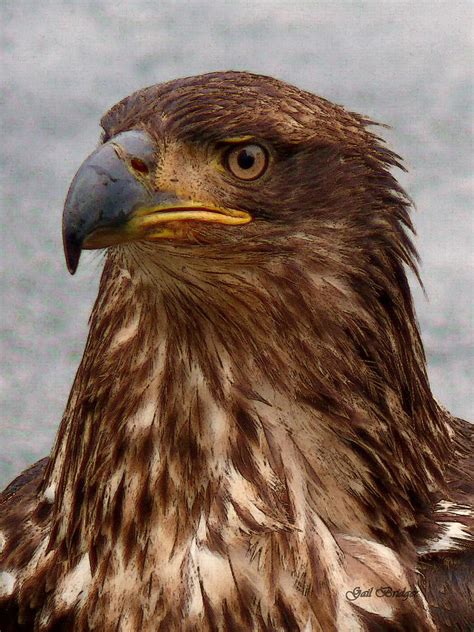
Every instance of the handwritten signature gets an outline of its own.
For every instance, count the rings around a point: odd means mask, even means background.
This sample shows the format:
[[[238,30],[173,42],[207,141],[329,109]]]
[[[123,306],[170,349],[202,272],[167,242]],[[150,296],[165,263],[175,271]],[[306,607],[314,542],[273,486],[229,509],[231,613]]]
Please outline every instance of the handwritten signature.
[[[372,586],[372,587],[362,590],[362,587],[356,587],[352,590],[346,592],[346,598],[350,601],[354,601],[360,598],[382,597],[395,598],[405,600],[415,597],[420,592],[416,589],[409,590],[401,589],[394,589],[389,586],[385,586],[376,588]]]

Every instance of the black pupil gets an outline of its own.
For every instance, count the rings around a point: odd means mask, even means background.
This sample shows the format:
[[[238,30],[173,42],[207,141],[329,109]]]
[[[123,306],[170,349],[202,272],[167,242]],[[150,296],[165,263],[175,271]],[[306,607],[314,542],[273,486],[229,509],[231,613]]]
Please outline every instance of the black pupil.
[[[246,149],[242,149],[239,153],[237,158],[237,162],[240,168],[245,170],[249,169],[253,167],[255,163],[255,154],[250,152]]]

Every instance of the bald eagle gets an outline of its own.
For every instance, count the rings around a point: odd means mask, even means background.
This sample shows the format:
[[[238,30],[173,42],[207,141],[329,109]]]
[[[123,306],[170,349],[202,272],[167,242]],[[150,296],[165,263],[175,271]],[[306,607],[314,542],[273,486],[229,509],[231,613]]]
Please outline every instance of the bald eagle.
[[[473,426],[450,415],[433,397],[405,270],[417,271],[409,200],[390,171],[401,162],[369,128],[371,121],[319,97],[271,78],[236,71],[182,79],[146,88],[117,103],[102,119],[102,142],[78,170],[67,195],[63,219],[64,248],[69,272],[75,272],[82,249],[108,249],[86,346],[51,455],[28,469],[2,493],[0,509],[0,630],[147,632],[233,631],[320,632],[469,630],[473,624]]]

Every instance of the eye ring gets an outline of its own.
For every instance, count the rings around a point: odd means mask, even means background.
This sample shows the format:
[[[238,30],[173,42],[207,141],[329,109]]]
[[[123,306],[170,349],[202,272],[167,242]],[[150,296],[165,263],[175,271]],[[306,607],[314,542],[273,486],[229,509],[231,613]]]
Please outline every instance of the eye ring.
[[[233,175],[240,180],[249,181],[254,180],[262,176],[267,169],[269,160],[268,153],[264,147],[255,143],[246,143],[248,144],[232,147],[226,154],[226,167]]]

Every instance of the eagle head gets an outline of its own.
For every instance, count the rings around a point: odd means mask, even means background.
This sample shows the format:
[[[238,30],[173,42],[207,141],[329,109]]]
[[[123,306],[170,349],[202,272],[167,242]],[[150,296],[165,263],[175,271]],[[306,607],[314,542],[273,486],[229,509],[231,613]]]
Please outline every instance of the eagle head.
[[[166,261],[166,251],[181,252],[189,264],[194,258],[202,268],[207,260],[214,271],[219,264],[244,267],[257,258],[261,265],[301,258],[309,247],[322,268],[353,267],[356,248],[359,268],[369,275],[388,254],[413,266],[414,250],[402,227],[411,226],[408,211],[409,203],[387,169],[397,163],[397,156],[385,149],[367,128],[367,120],[308,92],[304,92],[275,79],[245,73],[227,72],[183,79],[139,91],[117,104],[102,118],[104,133],[101,145],[84,162],[73,181],[65,205],[63,231],[68,270],[75,272],[82,247],[88,249],[130,244],[140,258]]]

